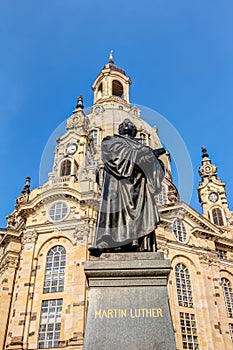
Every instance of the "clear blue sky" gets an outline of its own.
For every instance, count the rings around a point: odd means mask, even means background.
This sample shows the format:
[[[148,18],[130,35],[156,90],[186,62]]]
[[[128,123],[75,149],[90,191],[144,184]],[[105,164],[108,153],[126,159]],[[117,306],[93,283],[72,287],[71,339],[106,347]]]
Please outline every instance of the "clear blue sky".
[[[75,106],[77,95],[83,94],[85,106],[92,105],[92,94],[91,85],[99,72],[107,61],[109,50],[114,50],[116,64],[124,68],[132,80],[131,95],[131,102],[150,107],[165,116],[176,128],[182,137],[190,153],[195,173],[193,198],[191,204],[194,208],[199,210],[196,188],[199,182],[198,169],[201,160],[200,147],[206,145],[213,162],[218,166],[220,176],[227,184],[228,200],[231,209],[233,204],[232,124],[233,98],[233,4],[232,0],[148,0],[140,1],[124,0],[112,1],[42,0],[38,2],[26,0],[9,0],[0,2],[0,41],[1,45],[0,66],[0,113],[1,117],[0,140],[1,171],[0,176],[0,226],[5,227],[5,216],[14,209],[15,199],[22,189],[26,175],[32,177],[32,187],[38,186],[40,159],[46,143],[54,129],[70,115]]]

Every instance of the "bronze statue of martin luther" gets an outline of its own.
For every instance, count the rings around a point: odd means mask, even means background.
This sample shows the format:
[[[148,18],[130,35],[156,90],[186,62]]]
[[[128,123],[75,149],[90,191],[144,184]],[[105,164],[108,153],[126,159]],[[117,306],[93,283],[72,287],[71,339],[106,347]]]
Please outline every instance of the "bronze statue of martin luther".
[[[104,163],[105,174],[101,202],[96,230],[94,246],[89,249],[91,254],[95,255],[99,255],[103,252],[122,251],[156,251],[155,229],[159,221],[159,216],[155,201],[155,196],[161,191],[161,183],[164,177],[164,171],[162,162],[157,158],[166,152],[164,148],[153,150],[149,147],[141,143],[135,138],[137,131],[136,127],[129,119],[125,119],[119,126],[119,135],[109,136],[105,137],[102,142],[102,159]]]

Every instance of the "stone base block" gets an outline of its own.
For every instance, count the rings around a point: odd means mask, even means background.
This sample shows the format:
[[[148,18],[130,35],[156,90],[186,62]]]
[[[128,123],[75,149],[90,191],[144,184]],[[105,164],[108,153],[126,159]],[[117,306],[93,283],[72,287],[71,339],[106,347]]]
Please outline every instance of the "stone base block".
[[[85,265],[85,271],[89,286],[89,293],[86,329],[84,340],[84,350],[174,350],[176,349],[173,329],[168,301],[167,288],[167,278],[170,271],[170,260],[165,260],[162,253],[124,253],[112,254],[103,254],[97,258],[92,257]]]

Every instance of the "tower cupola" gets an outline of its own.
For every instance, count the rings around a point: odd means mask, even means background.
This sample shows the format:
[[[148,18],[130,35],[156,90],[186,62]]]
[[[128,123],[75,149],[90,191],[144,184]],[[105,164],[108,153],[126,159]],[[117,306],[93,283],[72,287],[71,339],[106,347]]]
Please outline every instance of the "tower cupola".
[[[199,172],[201,179],[198,189],[199,200],[202,206],[203,210],[203,215],[211,220],[215,224],[219,226],[228,226],[232,220],[227,201],[226,196],[226,190],[225,185],[217,175],[217,169],[216,165],[212,164],[211,160],[207,153],[206,147],[202,147],[202,164],[200,168],[199,167]]]
[[[114,61],[112,51],[110,51],[109,61],[103,68],[100,73],[97,77],[92,87],[94,94],[94,104],[99,103],[106,100],[120,98],[129,103],[129,86],[131,85],[131,81],[129,77],[128,77],[123,69],[114,64]]]

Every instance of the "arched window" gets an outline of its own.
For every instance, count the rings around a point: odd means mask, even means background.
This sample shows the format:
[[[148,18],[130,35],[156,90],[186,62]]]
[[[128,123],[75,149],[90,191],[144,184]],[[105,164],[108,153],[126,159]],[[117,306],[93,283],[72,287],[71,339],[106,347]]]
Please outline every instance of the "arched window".
[[[176,284],[179,307],[180,306],[193,308],[193,300],[190,275],[188,268],[183,264],[182,263],[178,263],[175,267],[175,272]]]
[[[214,208],[212,211],[213,223],[219,226],[224,226],[224,223],[221,209],[219,208]]]
[[[113,80],[112,85],[112,95],[116,96],[123,97],[123,87],[121,83],[117,80]]]
[[[228,317],[233,318],[233,294],[232,287],[230,281],[226,278],[221,278],[222,285],[225,302],[227,313]]]
[[[71,174],[71,161],[68,159],[64,159],[66,160],[62,161],[60,171],[60,176],[67,176]]]
[[[66,251],[64,247],[59,245],[50,249],[50,250],[47,255],[45,271],[44,289],[44,293],[46,293],[63,292],[64,288],[65,269],[66,261]]]
[[[167,201],[167,197],[165,188],[166,187],[162,186],[161,191],[158,195],[157,194],[155,198],[156,200],[156,204],[159,205],[165,205]]]
[[[232,342],[233,342],[233,323],[230,323],[229,326],[230,334]]]
[[[175,219],[173,223],[173,232],[178,241],[183,242],[185,242],[187,237],[187,233],[185,227],[183,223],[180,219]]]
[[[93,139],[95,145],[99,144],[98,143],[98,130],[94,129],[91,131],[91,135]]]
[[[103,84],[101,83],[98,88],[97,95],[97,99],[101,98],[103,94]]]
[[[140,138],[139,142],[145,145],[147,144],[147,138],[145,133],[140,133]]]

